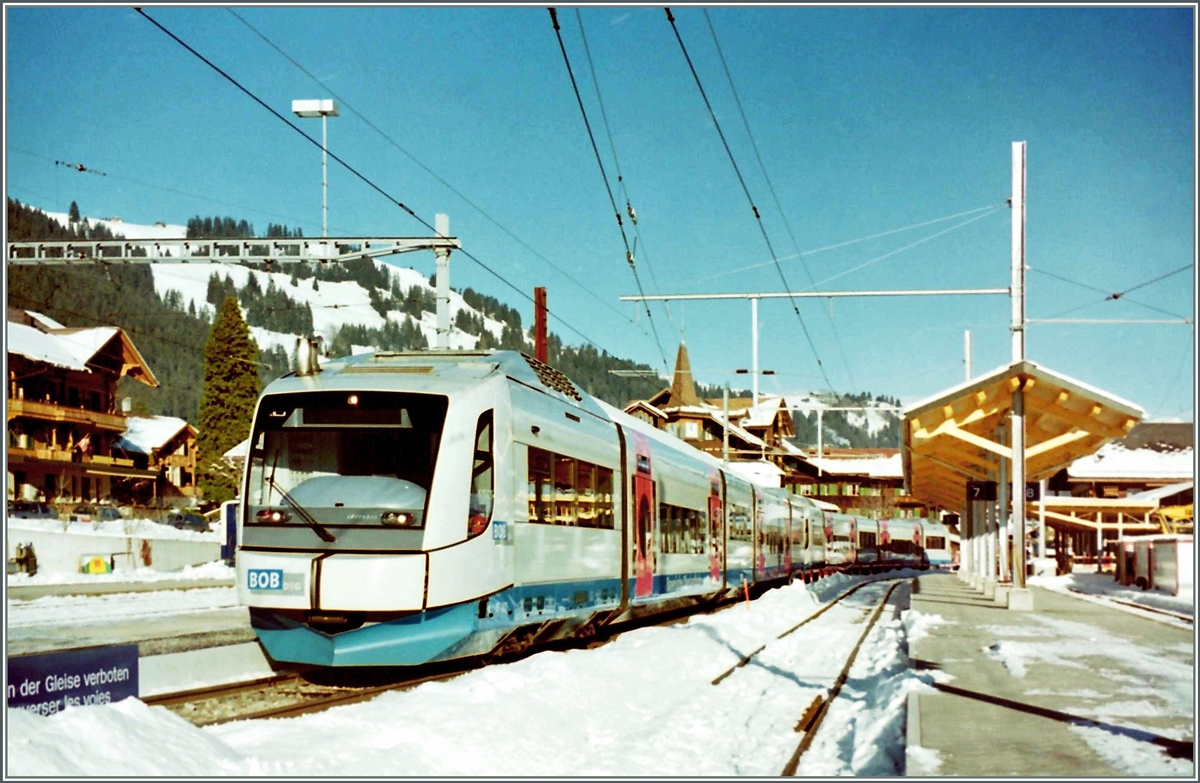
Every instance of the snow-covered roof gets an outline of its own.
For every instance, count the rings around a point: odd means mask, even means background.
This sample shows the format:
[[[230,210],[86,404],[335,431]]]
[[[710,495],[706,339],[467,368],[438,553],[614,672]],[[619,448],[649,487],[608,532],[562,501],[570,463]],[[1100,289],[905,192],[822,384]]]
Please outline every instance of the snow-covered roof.
[[[115,337],[120,338],[122,358],[125,365],[122,376],[128,371],[134,377],[151,386],[157,387],[158,383],[151,370],[126,334],[118,327],[99,327],[75,329],[60,329],[50,332],[44,332],[36,328],[12,321],[7,321],[7,352],[24,356],[30,359],[77,371],[92,372],[86,364]]]
[[[95,351],[86,354],[76,343],[62,341],[57,335],[45,333],[34,328],[9,321],[7,325],[7,352],[24,356],[30,359],[77,371],[90,372],[85,363]]]
[[[249,442],[249,437],[223,453],[223,459],[229,461],[244,460],[248,454]]]
[[[1123,412],[1143,418],[1145,414],[1141,407],[1082,381],[1052,370],[1027,359],[1001,366],[983,375],[974,377],[948,389],[904,407],[903,414],[907,418],[934,404],[940,405],[945,400],[954,399],[975,388],[985,388],[997,380],[1015,371],[1022,371],[1042,376],[1066,388],[1074,387],[1110,407],[1123,407],[1127,409]]]
[[[759,405],[748,407],[745,417],[740,421],[741,427],[767,427],[771,425],[779,413],[784,400],[780,397],[760,397]]]
[[[847,458],[810,457],[809,461],[820,470],[828,474],[841,475],[865,475],[875,478],[903,478],[903,467],[901,457],[898,453],[887,457]]]
[[[74,329],[52,333],[53,336],[77,349],[78,355],[85,356],[89,359],[105,346],[118,332],[117,327],[93,327],[91,328]]]
[[[790,455],[800,457],[808,460],[810,457],[809,453],[799,447],[796,446],[786,438],[781,441],[781,446],[784,452]]]
[[[1146,500],[1160,500],[1193,488],[1194,484],[1194,480],[1190,480],[1161,487],[1127,495],[1127,499]]]
[[[668,418],[666,413],[657,407],[644,400],[636,400],[625,407],[625,412],[631,414],[636,409],[643,409],[652,415],[660,419],[664,419]]]
[[[113,445],[127,452],[150,454],[163,446],[183,429],[191,426],[182,418],[166,416],[150,416],[146,417],[134,416],[127,419],[125,432]]]
[[[1177,479],[1181,481],[1193,478],[1195,471],[1194,450],[1190,448],[1166,452],[1143,449],[1129,450],[1116,443],[1108,443],[1093,454],[1074,461],[1067,469],[1068,477],[1076,479]]]
[[[728,470],[755,484],[766,487],[780,487],[783,473],[779,467],[768,461],[745,462],[739,461],[730,461]]]
[[[37,312],[27,310],[24,312],[34,320],[42,324],[44,328],[50,330],[67,328],[53,319]]]

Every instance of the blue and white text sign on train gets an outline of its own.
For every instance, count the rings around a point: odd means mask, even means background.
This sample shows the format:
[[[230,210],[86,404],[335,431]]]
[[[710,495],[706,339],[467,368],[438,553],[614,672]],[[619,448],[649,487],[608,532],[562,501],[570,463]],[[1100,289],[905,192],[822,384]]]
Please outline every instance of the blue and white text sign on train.
[[[251,592],[287,595],[304,595],[304,579],[302,575],[285,573],[282,569],[247,569],[247,587]]]

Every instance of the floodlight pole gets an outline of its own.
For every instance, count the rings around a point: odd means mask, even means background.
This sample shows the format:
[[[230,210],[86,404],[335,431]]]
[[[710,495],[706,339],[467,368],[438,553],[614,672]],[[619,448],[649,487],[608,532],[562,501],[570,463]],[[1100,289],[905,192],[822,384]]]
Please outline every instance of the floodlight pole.
[[[1011,437],[1012,469],[1012,517],[1014,536],[1013,592],[1009,598],[1009,609],[1033,610],[1032,594],[1026,588],[1025,509],[1025,417],[1024,382],[1012,394]],[[1012,362],[1017,363],[1025,360],[1025,290],[1026,142],[1012,142]]]
[[[327,238],[328,234],[327,223],[327,119],[331,116],[336,117],[340,115],[336,101],[329,99],[320,100],[293,100],[292,105],[292,110],[298,117],[307,118],[320,117],[322,121],[322,182],[323,238]]]

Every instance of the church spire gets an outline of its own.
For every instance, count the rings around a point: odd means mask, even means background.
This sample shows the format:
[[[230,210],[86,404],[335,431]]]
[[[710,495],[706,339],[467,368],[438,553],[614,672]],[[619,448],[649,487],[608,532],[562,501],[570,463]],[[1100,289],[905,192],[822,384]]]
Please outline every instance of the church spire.
[[[691,370],[685,342],[681,341],[677,355],[676,364],[669,397],[664,407],[698,406],[702,404],[697,394]]]

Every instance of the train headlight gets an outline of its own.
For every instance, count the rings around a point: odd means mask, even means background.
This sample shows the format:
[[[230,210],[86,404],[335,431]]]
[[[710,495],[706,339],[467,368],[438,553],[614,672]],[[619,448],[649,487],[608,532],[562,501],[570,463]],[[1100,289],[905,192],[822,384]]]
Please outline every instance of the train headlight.
[[[286,510],[278,509],[268,509],[260,509],[256,514],[257,521],[261,523],[285,523],[290,521],[290,515]]]
[[[392,526],[408,526],[412,524],[413,518],[411,514],[405,512],[387,511],[381,514],[380,520],[383,525]]]

